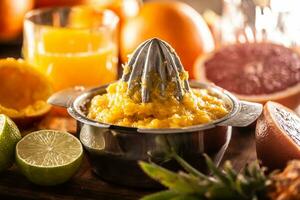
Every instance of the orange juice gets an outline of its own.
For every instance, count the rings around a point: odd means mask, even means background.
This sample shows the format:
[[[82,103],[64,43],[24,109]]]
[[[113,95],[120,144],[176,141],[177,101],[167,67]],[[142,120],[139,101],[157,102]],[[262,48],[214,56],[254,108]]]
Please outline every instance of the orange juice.
[[[33,10],[26,15],[24,23],[24,30],[23,53],[25,59],[48,77],[52,84],[55,91],[76,86],[95,86],[105,84],[113,81],[117,79],[118,47],[118,43],[117,39],[119,18],[116,14],[109,10],[100,9],[96,10],[92,7],[84,9],[84,12],[80,9],[76,7],[64,8],[48,8],[37,10]],[[91,16],[87,18],[83,16]]]
[[[65,88],[79,85],[88,86],[92,86],[99,85],[111,82],[117,78],[117,46],[107,41],[103,34],[98,32],[93,34],[86,30],[62,28],[48,28],[43,30],[43,32],[40,36],[40,44],[37,45],[36,49],[31,56],[24,54],[25,58],[29,60],[36,68],[49,77],[55,90],[59,90]]]

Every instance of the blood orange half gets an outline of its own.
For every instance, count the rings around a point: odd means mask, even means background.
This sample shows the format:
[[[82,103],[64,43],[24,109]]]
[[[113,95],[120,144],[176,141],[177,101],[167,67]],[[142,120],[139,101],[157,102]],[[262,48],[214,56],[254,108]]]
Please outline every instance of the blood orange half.
[[[280,104],[273,102],[267,102],[264,107],[263,113],[257,122],[256,129],[256,149],[258,158],[262,161],[262,164],[266,166],[270,169],[284,168],[288,161],[294,159],[300,159],[300,118],[291,110],[285,107]]]
[[[195,75],[199,80],[211,82],[230,91],[235,94],[241,99],[255,102],[264,103],[270,100],[275,101],[294,109],[300,102],[300,55],[295,51],[284,46],[271,43],[245,43],[243,44],[235,44],[224,47],[204,57],[203,56],[198,59],[195,65]]]

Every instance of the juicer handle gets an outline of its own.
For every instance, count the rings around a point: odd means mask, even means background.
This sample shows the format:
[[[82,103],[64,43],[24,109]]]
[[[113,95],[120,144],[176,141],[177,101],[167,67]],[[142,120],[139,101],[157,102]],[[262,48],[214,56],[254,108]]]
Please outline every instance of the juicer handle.
[[[48,98],[47,103],[52,105],[61,107],[68,108],[72,105],[73,102],[76,98],[78,96],[86,90],[86,88],[82,86],[75,86],[77,87],[70,88],[63,90],[57,92],[53,94]]]
[[[249,102],[245,101],[239,101],[239,108],[237,112],[231,117],[224,121],[219,123],[218,125],[223,126],[224,126],[245,127],[251,124],[261,115],[263,108],[262,104]]]

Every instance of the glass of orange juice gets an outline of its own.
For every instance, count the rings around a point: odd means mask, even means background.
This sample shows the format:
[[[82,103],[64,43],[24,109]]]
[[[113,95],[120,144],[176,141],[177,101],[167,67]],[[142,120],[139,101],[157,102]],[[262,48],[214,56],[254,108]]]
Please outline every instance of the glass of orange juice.
[[[25,59],[40,71],[49,77],[55,91],[70,87],[79,86],[92,86],[99,85],[111,82],[117,79],[118,47],[118,28],[119,18],[115,13],[109,10],[102,9],[98,9],[91,7],[62,7],[58,8],[47,8],[31,11],[25,16],[24,27],[23,55]]]

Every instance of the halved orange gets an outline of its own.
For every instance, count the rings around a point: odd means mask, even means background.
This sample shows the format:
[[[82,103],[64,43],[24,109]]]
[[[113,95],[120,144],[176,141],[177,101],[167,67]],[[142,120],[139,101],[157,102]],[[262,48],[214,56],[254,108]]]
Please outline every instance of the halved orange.
[[[42,74],[37,71],[32,67],[24,61],[20,59],[6,58],[8,59],[1,59],[0,62],[0,114],[4,114],[8,116],[18,123],[19,122],[21,123],[42,116],[50,110],[51,106],[46,102],[47,98],[51,95],[52,91],[51,85],[47,78]]]

